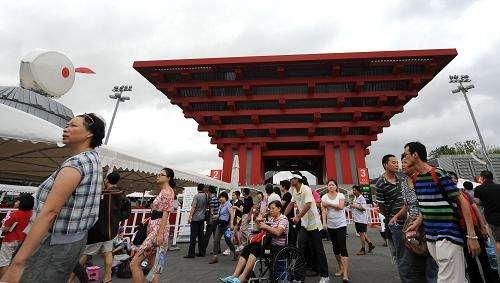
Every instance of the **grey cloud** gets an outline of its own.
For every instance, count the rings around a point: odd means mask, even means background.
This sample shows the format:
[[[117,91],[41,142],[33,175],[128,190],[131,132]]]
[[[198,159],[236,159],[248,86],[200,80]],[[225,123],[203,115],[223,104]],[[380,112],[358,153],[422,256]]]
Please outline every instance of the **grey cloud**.
[[[39,1],[5,2],[0,11],[2,41],[0,45],[0,85],[18,85],[19,60],[28,52],[36,48],[55,49],[67,54],[77,66],[90,66],[98,74],[90,76],[78,75],[74,88],[60,100],[75,112],[99,112],[109,121],[115,103],[108,98],[113,86],[119,84],[133,84],[132,100],[121,105],[110,143],[140,156],[198,172],[223,167],[214,144],[210,145],[206,133],[198,133],[194,121],[185,121],[181,109],[170,104],[167,98],[131,67],[134,60],[141,60],[300,53],[438,48],[456,47],[460,55],[411,101],[405,107],[405,111],[391,120],[392,126],[384,131],[370,148],[371,153],[367,160],[372,175],[381,171],[380,158],[387,152],[400,153],[405,142],[417,139],[432,147],[476,136],[462,97],[451,96],[448,73],[469,73],[477,87],[471,91],[471,101],[488,144],[497,144],[500,139],[497,109],[499,102],[498,90],[500,37],[498,33],[480,33],[488,27],[466,14],[475,9],[499,10],[492,1],[400,1],[395,5],[376,3],[377,10],[358,16],[357,5],[371,6],[372,1],[361,4],[320,2],[307,6],[299,6],[289,1],[264,2],[208,1],[184,1],[173,3],[152,1],[147,4],[135,1],[107,2],[98,1],[74,2]],[[499,26],[499,17],[491,17],[489,25]],[[171,141],[172,137],[184,139],[180,143]],[[475,27],[466,31],[461,30],[466,26]],[[156,115],[140,115],[140,111]]]

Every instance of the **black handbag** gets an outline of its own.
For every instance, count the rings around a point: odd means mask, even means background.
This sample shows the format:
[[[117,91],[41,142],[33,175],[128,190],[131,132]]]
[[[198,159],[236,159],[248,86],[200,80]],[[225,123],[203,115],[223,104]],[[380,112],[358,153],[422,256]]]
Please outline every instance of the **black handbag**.
[[[137,226],[137,231],[135,236],[133,240],[133,244],[137,246],[139,246],[143,243],[147,236],[147,224],[141,223]]]
[[[208,223],[211,222],[211,211],[209,203],[209,199],[207,194],[205,194],[206,196],[206,207],[205,211],[204,220],[205,221]]]

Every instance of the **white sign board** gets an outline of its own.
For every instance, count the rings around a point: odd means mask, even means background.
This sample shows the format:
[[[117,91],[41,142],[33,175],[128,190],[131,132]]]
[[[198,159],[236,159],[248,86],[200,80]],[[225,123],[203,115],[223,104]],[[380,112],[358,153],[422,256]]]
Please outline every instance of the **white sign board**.
[[[194,196],[197,194],[197,187],[185,187],[183,193],[183,201],[181,209],[182,209],[181,217],[180,221],[178,237],[177,242],[189,242],[190,234],[190,230],[189,223],[187,222]]]

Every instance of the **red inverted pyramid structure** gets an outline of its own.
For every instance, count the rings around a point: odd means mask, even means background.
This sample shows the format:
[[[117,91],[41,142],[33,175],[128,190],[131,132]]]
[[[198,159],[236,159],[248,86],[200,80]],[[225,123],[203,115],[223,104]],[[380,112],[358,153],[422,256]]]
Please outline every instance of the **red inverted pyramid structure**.
[[[403,107],[408,101],[417,96],[420,90],[458,54],[454,48],[433,50],[419,50],[293,55],[142,61],[135,61],[133,67],[169,98],[172,103],[181,107],[186,118],[193,118],[198,122],[200,131],[207,131],[211,139],[211,143],[216,144],[223,159],[223,180],[230,182],[233,159],[236,153],[239,158],[239,185],[264,183],[264,172],[288,170],[308,170],[318,177],[319,184],[332,177],[344,185],[357,182],[357,168],[365,168],[365,157],[369,152],[367,148],[382,130],[390,125],[389,119],[395,114],[403,112]]]

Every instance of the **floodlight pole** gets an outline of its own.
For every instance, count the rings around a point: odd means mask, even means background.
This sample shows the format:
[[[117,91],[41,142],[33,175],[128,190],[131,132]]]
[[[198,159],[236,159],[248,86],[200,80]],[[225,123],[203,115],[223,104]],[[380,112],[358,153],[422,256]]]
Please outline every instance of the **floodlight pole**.
[[[479,139],[481,147],[486,163],[488,170],[494,174],[492,162],[489,157],[487,151],[484,141],[482,136],[476,119],[470,103],[467,94],[470,89],[474,88],[474,85],[472,84],[464,87],[463,83],[471,81],[468,75],[461,75],[460,77],[457,75],[450,75],[450,83],[457,83],[459,84],[457,89],[452,90],[453,94],[460,92],[462,93],[466,102],[468,109]]]
[[[123,96],[122,97],[122,93],[127,91],[131,91],[132,90],[132,86],[125,86],[121,85],[123,86],[115,86],[113,89],[114,94],[113,95],[109,95],[109,98],[114,99],[116,99],[116,102],[114,110],[110,124],[106,135],[104,144],[107,144],[109,139],[112,127],[113,126],[117,111],[120,102],[124,102],[131,99],[129,98],[131,97]]]

